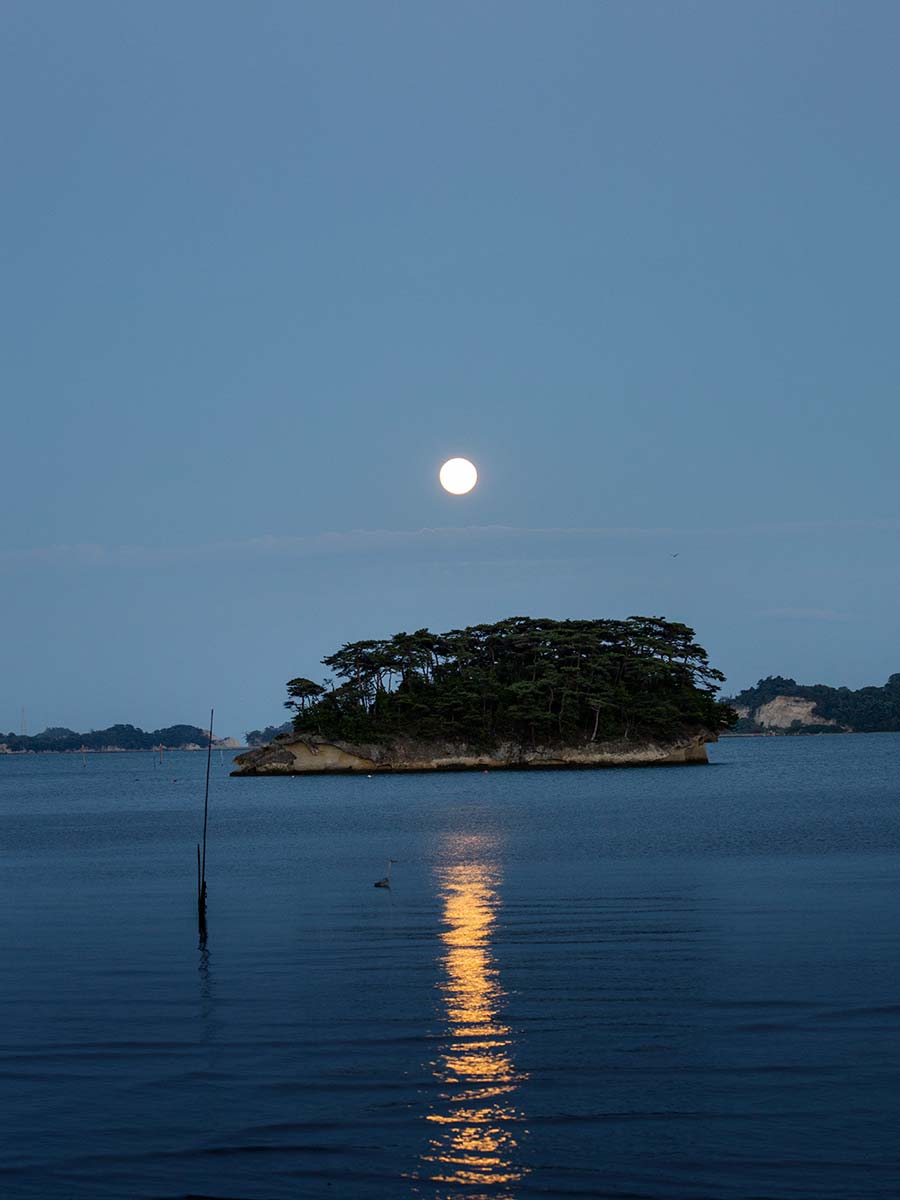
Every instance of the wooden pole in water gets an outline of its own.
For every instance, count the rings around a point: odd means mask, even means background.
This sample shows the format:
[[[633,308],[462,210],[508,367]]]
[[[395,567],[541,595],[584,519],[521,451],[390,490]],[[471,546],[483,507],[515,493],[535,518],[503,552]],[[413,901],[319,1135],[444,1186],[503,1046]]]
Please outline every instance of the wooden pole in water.
[[[205,884],[205,873],[207,838],[209,785],[210,777],[211,754],[213,735],[213,725],[214,709],[211,709],[206,772],[203,833],[202,852],[202,883]]]
[[[202,856],[198,845],[199,864],[198,913],[199,931],[201,940],[205,941],[207,932],[206,925],[206,902],[207,894],[205,870],[206,862],[209,788],[213,729],[214,709],[211,709],[206,770],[203,834],[202,841]]]

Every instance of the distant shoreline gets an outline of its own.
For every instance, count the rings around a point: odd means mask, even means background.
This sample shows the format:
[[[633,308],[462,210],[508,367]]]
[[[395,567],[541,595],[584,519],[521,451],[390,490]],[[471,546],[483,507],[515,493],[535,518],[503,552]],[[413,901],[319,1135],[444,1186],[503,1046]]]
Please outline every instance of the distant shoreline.
[[[156,753],[167,750],[207,750],[211,739],[213,750],[238,750],[243,746],[234,736],[216,736],[207,728],[183,723],[147,730],[125,723],[118,723],[104,728],[80,731],[60,726],[48,728],[34,734],[0,733],[0,754],[32,753],[147,752]]]
[[[82,754],[113,754],[122,753],[159,754],[159,748],[95,747],[84,747],[86,748],[60,750],[44,749],[36,750],[30,749],[16,750],[0,749],[0,757],[13,757],[36,756],[53,754],[70,756]],[[207,752],[208,747],[197,745],[187,746],[162,746],[163,753]],[[217,746],[213,744],[212,751],[235,754],[249,749],[246,745],[232,746]]]

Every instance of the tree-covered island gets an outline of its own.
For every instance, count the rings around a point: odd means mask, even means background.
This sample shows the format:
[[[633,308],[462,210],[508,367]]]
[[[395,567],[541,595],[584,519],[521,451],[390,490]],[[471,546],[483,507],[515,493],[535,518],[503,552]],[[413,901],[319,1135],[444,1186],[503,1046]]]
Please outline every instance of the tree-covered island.
[[[236,759],[243,774],[322,770],[407,769],[484,765],[609,765],[612,745],[621,761],[700,761],[700,754],[670,758],[665,750],[703,744],[734,723],[736,713],[716,697],[724,677],[712,666],[690,627],[656,617],[632,617],[626,620],[556,620],[513,616],[503,621],[437,634],[424,629],[387,638],[349,643],[322,660],[331,675],[323,684],[300,676],[289,681],[287,706],[294,712],[293,732]],[[656,747],[648,759],[638,748]]]

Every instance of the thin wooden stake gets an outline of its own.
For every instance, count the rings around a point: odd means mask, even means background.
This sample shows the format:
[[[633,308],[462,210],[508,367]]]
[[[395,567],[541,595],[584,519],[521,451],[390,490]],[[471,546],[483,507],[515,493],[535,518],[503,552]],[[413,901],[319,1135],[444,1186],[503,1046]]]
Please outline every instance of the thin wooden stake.
[[[211,709],[206,776],[203,831],[202,854],[201,885],[205,888],[206,878],[205,874],[207,839],[208,811],[208,804],[213,727],[214,709]]]
[[[198,858],[198,926],[201,943],[205,944],[207,936],[206,911],[207,907],[207,890],[205,873],[207,842],[209,788],[213,729],[214,709],[211,709],[206,771],[202,852],[199,843],[197,848]]]

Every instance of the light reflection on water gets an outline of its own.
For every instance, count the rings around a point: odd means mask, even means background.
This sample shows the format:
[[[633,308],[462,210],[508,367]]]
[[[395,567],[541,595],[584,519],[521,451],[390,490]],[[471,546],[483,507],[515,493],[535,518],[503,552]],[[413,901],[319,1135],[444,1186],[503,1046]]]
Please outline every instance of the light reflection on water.
[[[501,1017],[505,997],[490,943],[498,906],[499,869],[486,861],[467,861],[438,870],[443,912],[442,957],[443,978],[439,986],[448,1036],[432,1068],[443,1087],[440,1105],[426,1117],[431,1127],[428,1152],[423,1157],[425,1175],[433,1182],[453,1186],[453,1196],[474,1200],[483,1195],[512,1199],[511,1185],[522,1179],[526,1171],[517,1161],[518,1138],[523,1134],[523,1115],[515,1103],[515,1093],[525,1076],[514,1067],[512,1033]]]

